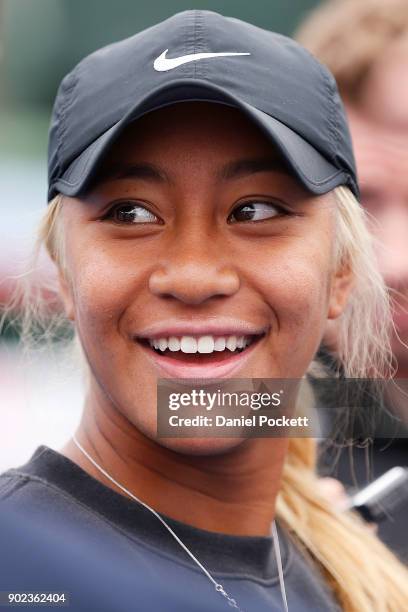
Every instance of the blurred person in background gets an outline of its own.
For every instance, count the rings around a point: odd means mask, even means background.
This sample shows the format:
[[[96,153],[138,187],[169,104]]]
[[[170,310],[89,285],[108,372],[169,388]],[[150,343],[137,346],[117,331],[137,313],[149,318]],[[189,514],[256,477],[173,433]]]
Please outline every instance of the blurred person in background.
[[[389,376],[389,311],[385,285],[377,265],[361,205],[349,132],[333,76],[290,39],[208,11],[186,11],[134,36],[89,55],[63,79],[55,103],[50,132],[48,206],[40,226],[37,247],[45,247],[57,269],[61,322],[69,324],[82,355],[88,383],[79,429],[59,452],[41,445],[27,463],[0,475],[0,495],[4,511],[28,512],[32,521],[64,525],[70,543],[77,534],[88,550],[109,541],[114,574],[130,570],[141,576],[146,593],[156,593],[167,582],[185,597],[184,610],[192,610],[208,596],[208,610],[220,603],[244,610],[391,612],[403,610],[408,599],[406,569],[354,512],[341,512],[320,494],[315,466],[315,441],[310,438],[160,438],[157,434],[157,379],[222,377],[261,378],[303,378],[313,365],[328,321],[339,319],[338,358],[348,376]],[[30,337],[35,315],[43,322],[46,307],[37,291],[38,303],[24,302],[23,338]],[[335,114],[338,130],[334,139],[330,121]],[[379,312],[385,325],[375,325]],[[59,537],[59,554],[66,553]]]
[[[361,191],[362,204],[370,214],[370,226],[377,239],[377,257],[392,299],[395,330],[391,336],[397,378],[408,380],[408,0],[333,0],[320,5],[300,27],[294,36],[333,72],[345,105],[351,131]],[[335,472],[346,485],[354,485],[356,478],[361,484],[367,477],[367,465],[369,460],[369,478],[380,475],[393,465],[407,465],[408,450],[405,427],[396,430],[400,438],[392,441],[381,438],[381,430],[373,446],[365,449],[352,449],[352,454],[343,450]],[[405,526],[406,506],[396,512],[380,529],[380,535],[406,558],[408,551]],[[407,423],[408,403],[406,395],[392,397],[390,403],[397,416]],[[329,345],[336,342],[335,323],[325,337]],[[328,459],[324,455],[322,464]]]

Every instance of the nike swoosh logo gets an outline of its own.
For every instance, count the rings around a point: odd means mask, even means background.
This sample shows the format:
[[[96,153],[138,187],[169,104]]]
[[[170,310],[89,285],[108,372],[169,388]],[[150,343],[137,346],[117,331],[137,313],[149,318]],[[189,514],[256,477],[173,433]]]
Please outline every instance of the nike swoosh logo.
[[[169,49],[166,49],[160,56],[155,59],[153,66],[156,71],[166,71],[171,70],[179,66],[187,63],[204,59],[220,57],[234,56],[251,55],[250,53],[244,52],[232,52],[210,53],[203,53],[191,54],[174,58],[167,58],[166,55]]]

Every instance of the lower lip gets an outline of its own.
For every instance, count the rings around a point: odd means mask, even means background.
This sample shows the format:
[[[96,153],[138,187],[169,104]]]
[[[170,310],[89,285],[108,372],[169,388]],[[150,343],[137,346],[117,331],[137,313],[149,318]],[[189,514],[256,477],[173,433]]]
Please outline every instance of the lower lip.
[[[263,340],[260,338],[243,351],[235,354],[233,352],[230,357],[225,358],[215,361],[210,364],[196,364],[186,363],[157,353],[152,349],[147,346],[140,344],[149,359],[160,372],[163,378],[225,378],[230,377],[243,367],[251,356],[258,345]]]

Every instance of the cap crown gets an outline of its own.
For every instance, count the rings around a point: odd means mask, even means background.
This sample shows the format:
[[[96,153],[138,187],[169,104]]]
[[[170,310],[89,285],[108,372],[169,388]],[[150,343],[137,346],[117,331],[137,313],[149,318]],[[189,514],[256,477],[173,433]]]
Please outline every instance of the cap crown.
[[[177,14],[129,38],[102,48],[83,59],[62,81],[55,102],[50,132],[49,149],[49,179],[51,184],[80,153],[131,110],[137,100],[164,86],[180,79],[204,82],[217,86],[285,124],[306,140],[335,166],[355,176],[355,167],[349,132],[344,111],[333,76],[307,51],[290,38],[268,31],[234,18],[223,16],[211,11],[189,10]],[[166,51],[164,65],[168,70],[156,70],[155,61]],[[199,58],[200,53],[241,53],[246,55],[230,55]],[[180,65],[172,68],[168,59],[179,58]],[[194,59],[185,57],[193,54]]]

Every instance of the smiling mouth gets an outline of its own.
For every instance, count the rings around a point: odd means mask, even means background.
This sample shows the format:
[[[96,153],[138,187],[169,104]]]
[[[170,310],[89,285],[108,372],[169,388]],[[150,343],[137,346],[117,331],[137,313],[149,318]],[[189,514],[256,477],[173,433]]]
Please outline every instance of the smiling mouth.
[[[158,357],[162,357],[181,362],[186,365],[198,365],[213,364],[228,360],[245,352],[264,337],[265,333],[254,335],[250,335],[236,336],[232,335],[224,336],[214,336],[210,335],[200,336],[187,335],[156,338],[138,338],[139,342]]]

